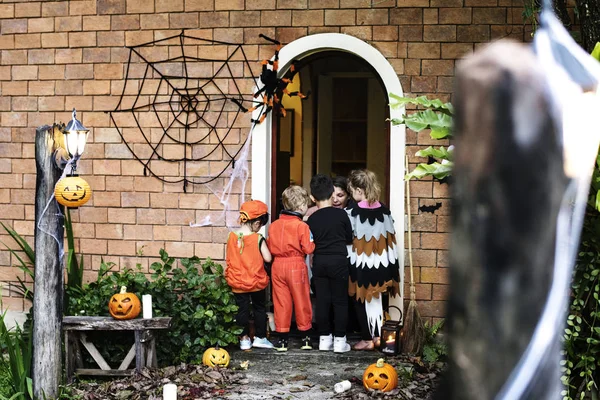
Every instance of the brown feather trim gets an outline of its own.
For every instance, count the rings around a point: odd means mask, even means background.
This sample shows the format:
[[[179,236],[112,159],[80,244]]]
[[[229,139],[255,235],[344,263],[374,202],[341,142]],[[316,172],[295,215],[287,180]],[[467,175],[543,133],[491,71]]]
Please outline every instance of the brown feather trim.
[[[386,249],[392,249],[395,244],[396,244],[395,235],[389,232],[388,231],[386,236],[381,236],[378,238],[372,237],[371,240],[367,241],[363,238],[362,239],[354,238],[353,243],[353,248],[358,255],[365,253],[369,256],[374,253],[375,253],[381,256]]]
[[[349,285],[349,289],[348,291],[350,296],[356,297],[357,300],[370,302],[373,297],[379,298],[380,293],[388,292],[392,296],[396,296],[400,293],[399,282],[393,281],[386,281],[383,285],[379,285],[364,287],[359,286],[355,283],[350,280]]]

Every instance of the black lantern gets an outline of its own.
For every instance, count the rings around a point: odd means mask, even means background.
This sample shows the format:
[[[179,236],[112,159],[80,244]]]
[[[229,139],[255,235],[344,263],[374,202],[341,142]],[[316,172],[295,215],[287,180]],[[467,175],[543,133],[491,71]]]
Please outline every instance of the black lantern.
[[[380,345],[380,351],[387,354],[391,354],[395,355],[399,353],[401,349],[401,335],[402,325],[400,321],[402,321],[402,311],[398,307],[394,306],[390,306],[389,308],[396,308],[399,313],[399,320],[392,320],[391,318],[386,320],[381,330]]]

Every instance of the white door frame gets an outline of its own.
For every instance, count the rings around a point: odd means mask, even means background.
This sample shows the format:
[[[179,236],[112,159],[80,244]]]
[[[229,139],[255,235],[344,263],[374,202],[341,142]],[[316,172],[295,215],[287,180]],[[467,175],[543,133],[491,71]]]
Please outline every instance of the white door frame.
[[[402,96],[403,92],[400,81],[392,66],[379,51],[367,43],[355,37],[349,35],[336,33],[322,33],[303,37],[296,40],[283,47],[279,53],[279,67],[280,75],[290,67],[292,60],[300,60],[313,54],[325,51],[340,51],[352,54],[362,59],[371,65],[383,82],[387,94],[392,93]],[[405,125],[394,126],[389,121],[390,147],[389,183],[390,209],[395,219],[395,224],[401,280],[400,289],[403,300],[404,264],[404,220],[405,210],[404,189]],[[264,201],[271,210],[272,172],[272,113],[269,113],[263,122],[255,127],[252,136],[252,152],[251,181],[252,198]],[[405,109],[395,109],[389,108],[390,119],[401,117]],[[253,118],[258,118],[261,112],[257,111]],[[386,177],[378,177],[383,182]]]

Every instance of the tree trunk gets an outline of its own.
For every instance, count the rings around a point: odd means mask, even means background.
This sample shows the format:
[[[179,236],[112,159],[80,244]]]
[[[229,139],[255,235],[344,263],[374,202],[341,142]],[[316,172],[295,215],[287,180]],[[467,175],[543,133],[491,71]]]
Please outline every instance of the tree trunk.
[[[600,41],[600,0],[577,0],[577,10],[578,10],[583,47],[590,53],[593,49],[596,43]]]
[[[49,126],[43,126],[36,130],[35,148],[37,172],[35,208],[35,255],[36,253],[33,310],[33,358],[32,373],[34,394],[37,399],[57,397],[61,374],[61,329],[63,306],[63,270],[61,260],[62,243],[64,235],[62,216],[57,215],[57,204],[54,198],[54,187],[61,175],[61,170],[55,166],[53,154],[55,147],[55,130]]]
[[[524,45],[503,41],[491,45],[462,62],[457,69],[456,115],[455,119],[456,145],[452,210],[452,235],[450,255],[450,293],[448,306],[449,356],[448,373],[438,393],[438,399],[494,399],[506,381],[527,347],[546,301],[553,267],[557,216],[566,183],[562,163],[562,152],[550,108],[545,99],[545,86],[538,62],[530,49]],[[538,399],[558,398],[560,382],[558,340],[555,347],[548,355],[548,361],[536,375],[537,381],[524,398]]]

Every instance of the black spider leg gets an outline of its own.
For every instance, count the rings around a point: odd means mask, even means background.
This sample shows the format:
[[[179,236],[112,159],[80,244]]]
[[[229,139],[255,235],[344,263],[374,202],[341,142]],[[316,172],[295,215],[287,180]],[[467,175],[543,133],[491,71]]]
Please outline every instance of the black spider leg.
[[[271,42],[277,45],[278,45],[282,44],[280,42],[265,35],[261,33],[260,35],[259,33],[259,37]]]
[[[187,156],[188,146],[189,118],[189,112],[186,112],[186,123],[184,129],[184,146],[183,144],[184,152],[183,168],[184,180],[183,185],[184,193],[187,193]],[[185,80],[185,86],[187,99],[189,99],[189,93],[188,89],[189,79],[186,58],[185,59],[183,30],[180,35],[180,41],[181,53],[183,57],[183,65]],[[183,112],[183,105],[181,105]],[[191,154],[191,150],[190,148],[190,156]]]

